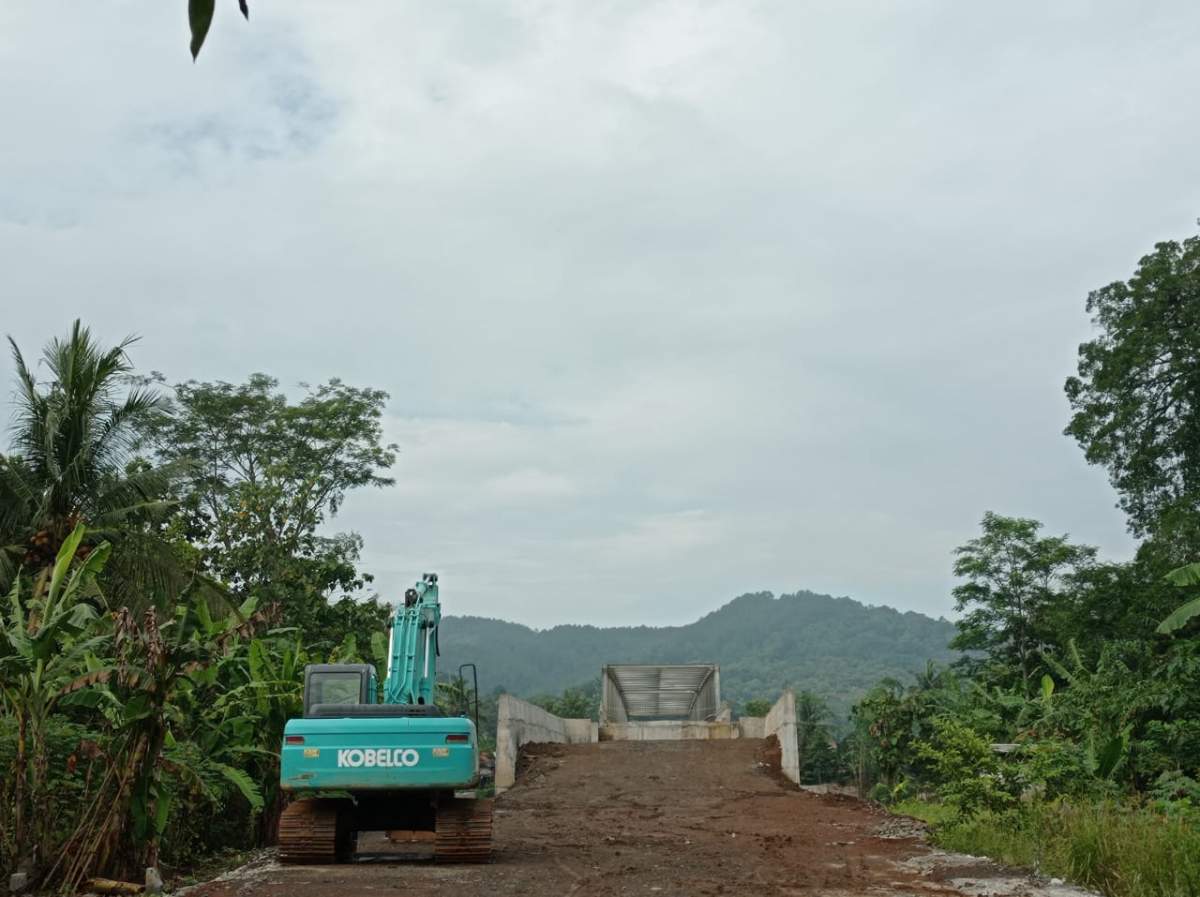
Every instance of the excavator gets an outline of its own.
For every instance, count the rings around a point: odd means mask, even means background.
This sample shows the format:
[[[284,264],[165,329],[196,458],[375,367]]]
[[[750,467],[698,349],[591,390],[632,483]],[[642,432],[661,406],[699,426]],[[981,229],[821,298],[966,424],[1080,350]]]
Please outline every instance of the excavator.
[[[433,832],[433,858],[439,862],[485,863],[492,857],[492,800],[460,795],[477,787],[480,780],[477,703],[475,722],[463,715],[448,715],[435,704],[440,610],[437,574],[428,573],[406,593],[390,624],[387,669],[379,702],[376,670],[371,664],[309,664],[304,671],[303,716],[286,722],[281,753],[281,789],[293,798],[279,820],[279,860],[288,864],[328,864],[352,860],[359,832],[404,830]]]

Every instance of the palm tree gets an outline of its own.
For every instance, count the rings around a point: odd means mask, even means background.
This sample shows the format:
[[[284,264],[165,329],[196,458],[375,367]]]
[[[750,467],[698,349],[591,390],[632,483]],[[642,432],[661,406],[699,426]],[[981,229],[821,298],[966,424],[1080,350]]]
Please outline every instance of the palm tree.
[[[8,590],[20,569],[29,572],[36,590],[43,588],[60,546],[79,523],[86,523],[89,541],[79,549],[82,557],[97,543],[107,540],[115,546],[107,578],[124,599],[177,594],[187,581],[180,560],[161,530],[175,504],[166,498],[181,466],[154,466],[135,457],[139,422],[166,409],[164,398],[148,387],[130,384],[133,370],[126,350],[136,340],[131,336],[110,349],[102,347],[77,319],[67,339],[52,339],[43,352],[42,363],[53,376],[48,383],[40,383],[14,341],[9,337],[17,372],[11,455],[0,455],[0,590]]]

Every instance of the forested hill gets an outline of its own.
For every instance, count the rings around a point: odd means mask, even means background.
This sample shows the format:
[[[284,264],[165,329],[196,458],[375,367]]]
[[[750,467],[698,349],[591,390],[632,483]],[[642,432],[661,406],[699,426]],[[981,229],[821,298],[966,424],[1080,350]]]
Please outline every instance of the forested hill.
[[[827,698],[835,714],[843,716],[853,701],[883,677],[894,676],[906,680],[930,659],[947,663],[958,655],[945,647],[956,631],[952,623],[911,612],[903,613],[889,607],[869,607],[853,600],[803,591],[775,598],[771,593],[747,593],[693,623],[676,627],[612,627],[564,625],[541,631],[496,619],[451,616],[444,618],[441,630],[442,669],[450,670],[467,661],[478,663],[481,693],[500,687],[516,695],[557,693],[597,678],[603,663],[659,663],[718,662],[721,666],[722,697],[733,702],[777,695],[783,686],[810,690]]]

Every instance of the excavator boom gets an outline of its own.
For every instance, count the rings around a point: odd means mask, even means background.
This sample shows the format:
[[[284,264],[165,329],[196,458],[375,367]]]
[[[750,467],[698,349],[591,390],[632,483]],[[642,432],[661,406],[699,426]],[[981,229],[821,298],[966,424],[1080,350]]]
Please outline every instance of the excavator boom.
[[[436,574],[426,574],[418,584],[406,591],[403,604],[397,607],[393,617],[389,639],[388,669],[384,685],[384,701],[389,704],[412,705],[433,704],[436,684],[438,647],[437,634],[440,621],[440,605]]]

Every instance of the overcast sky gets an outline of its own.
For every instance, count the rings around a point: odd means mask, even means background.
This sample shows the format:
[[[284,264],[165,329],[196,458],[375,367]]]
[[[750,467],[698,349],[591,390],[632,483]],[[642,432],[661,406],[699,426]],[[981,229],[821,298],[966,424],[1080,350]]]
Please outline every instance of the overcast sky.
[[[240,379],[262,370],[291,385],[334,377],[390,391],[386,433],[401,446],[394,489],[353,495],[335,525],[360,531],[382,595],[392,597],[425,569],[441,571],[445,609],[538,624],[686,623],[744,591],[811,589],[938,615],[950,613],[952,548],[975,535],[984,510],[1034,517],[1119,559],[1132,551],[1106,479],[1061,432],[1070,412],[1060,389],[1089,330],[1086,292],[1128,274],[1156,240],[1193,234],[1200,209],[1200,5],[1181,2],[583,2],[313,2],[252,0],[249,24],[224,0],[197,65],[187,55],[186,0],[90,3],[0,2],[0,326],[31,355],[80,315],[108,341],[138,332],[134,363],[172,379]]]

